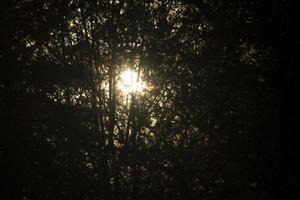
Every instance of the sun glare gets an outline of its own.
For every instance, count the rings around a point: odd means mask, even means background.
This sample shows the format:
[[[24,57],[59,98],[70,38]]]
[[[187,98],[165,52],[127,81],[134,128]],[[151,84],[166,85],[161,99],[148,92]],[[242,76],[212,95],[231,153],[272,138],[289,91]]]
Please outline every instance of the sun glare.
[[[127,70],[121,73],[120,75],[120,79],[118,84],[118,88],[124,93],[126,94],[134,92],[141,92],[146,86],[144,82],[142,81],[140,77],[138,77],[138,73],[132,70],[128,69]]]

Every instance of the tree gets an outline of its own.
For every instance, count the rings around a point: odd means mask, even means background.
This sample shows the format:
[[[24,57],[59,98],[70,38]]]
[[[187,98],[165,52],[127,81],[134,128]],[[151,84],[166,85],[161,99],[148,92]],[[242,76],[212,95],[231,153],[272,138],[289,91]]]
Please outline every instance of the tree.
[[[144,1],[122,0],[87,1],[83,0],[51,1],[24,0],[3,4],[0,24],[8,30],[1,33],[1,102],[1,118],[4,141],[1,148],[1,161],[4,167],[7,197],[11,199],[171,199],[278,199],[292,194],[297,184],[289,182],[288,178],[299,180],[292,174],[296,172],[295,143],[291,143],[293,126],[289,121],[296,120],[287,114],[293,109],[292,96],[295,85],[294,78],[295,54],[291,44],[299,40],[293,34],[295,25],[293,16],[289,13],[294,4],[283,0],[259,2],[249,1],[226,1],[148,0]],[[147,85],[143,89],[122,91],[122,74],[127,70],[131,75],[131,82]],[[287,133],[286,139],[282,139],[282,132]]]

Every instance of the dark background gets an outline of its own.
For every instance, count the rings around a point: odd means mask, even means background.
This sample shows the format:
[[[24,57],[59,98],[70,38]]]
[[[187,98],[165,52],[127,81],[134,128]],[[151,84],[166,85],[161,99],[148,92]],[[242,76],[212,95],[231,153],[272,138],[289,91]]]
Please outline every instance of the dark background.
[[[76,0],[41,1],[37,0],[1,1],[0,22],[0,102],[1,142],[0,151],[2,199],[215,199],[300,199],[298,150],[296,111],[298,100],[297,75],[299,44],[298,19],[298,4],[291,0],[236,1],[190,0],[143,1],[129,0],[94,1]],[[122,105],[121,94],[117,88],[117,77],[124,63],[138,70],[151,88],[143,95],[131,93],[129,106]],[[106,82],[109,88],[99,87]]]

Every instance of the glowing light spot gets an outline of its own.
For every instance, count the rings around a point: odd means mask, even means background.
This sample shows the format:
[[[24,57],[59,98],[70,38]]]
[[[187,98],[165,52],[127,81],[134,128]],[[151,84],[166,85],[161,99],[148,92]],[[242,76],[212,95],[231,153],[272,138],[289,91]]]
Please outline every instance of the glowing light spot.
[[[146,84],[142,81],[140,77],[138,77],[138,73],[132,70],[129,69],[121,73],[120,78],[118,85],[118,89],[122,91],[122,92],[126,94],[134,92],[139,92],[144,91],[142,90],[146,88]]]

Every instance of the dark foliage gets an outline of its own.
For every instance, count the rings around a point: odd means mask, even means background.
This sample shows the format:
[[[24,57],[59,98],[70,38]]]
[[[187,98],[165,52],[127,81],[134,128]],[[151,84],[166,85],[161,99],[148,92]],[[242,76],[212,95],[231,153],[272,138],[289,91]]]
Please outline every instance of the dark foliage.
[[[295,1],[287,0],[260,1],[244,0],[237,1],[205,0],[106,0],[98,1],[76,0],[13,0],[0,3],[0,104],[1,140],[0,153],[2,193],[0,199],[53,199],[199,199],[207,200],[220,199],[299,199],[299,162],[297,158],[296,121],[296,70],[299,39],[296,17],[298,10]],[[148,87],[142,92],[131,92],[125,95],[118,87],[120,75],[127,67],[136,72]]]

